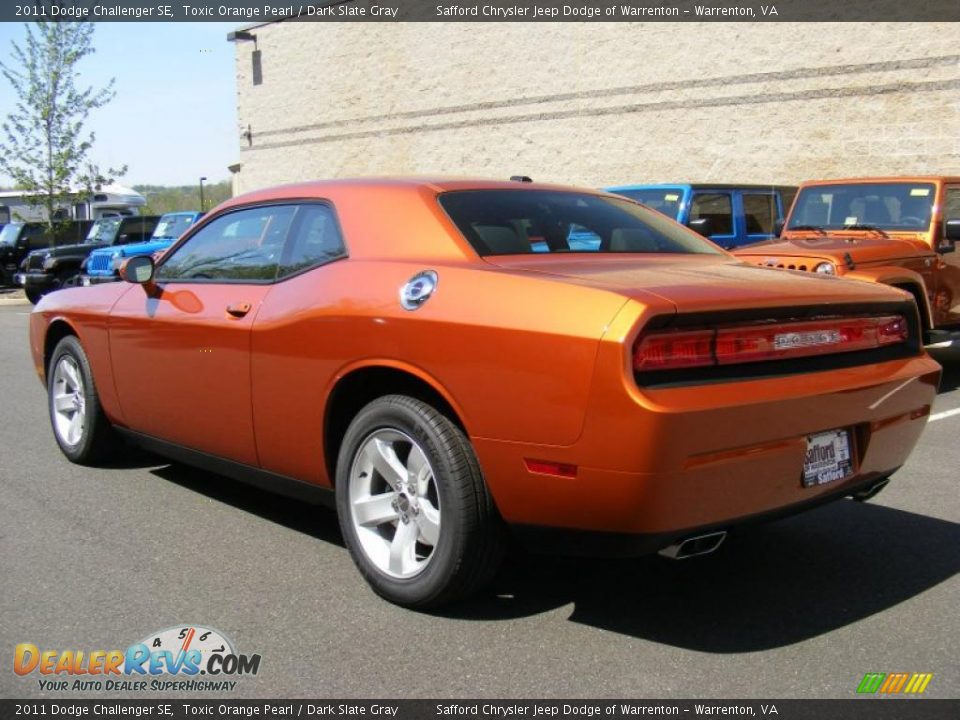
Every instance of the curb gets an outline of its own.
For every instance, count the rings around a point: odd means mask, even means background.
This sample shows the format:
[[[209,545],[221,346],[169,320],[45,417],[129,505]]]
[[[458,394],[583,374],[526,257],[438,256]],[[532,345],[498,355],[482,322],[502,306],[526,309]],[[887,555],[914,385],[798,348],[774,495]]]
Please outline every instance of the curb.
[[[0,293],[0,307],[11,305],[17,306],[18,305],[30,304],[26,298],[22,290],[14,290]]]

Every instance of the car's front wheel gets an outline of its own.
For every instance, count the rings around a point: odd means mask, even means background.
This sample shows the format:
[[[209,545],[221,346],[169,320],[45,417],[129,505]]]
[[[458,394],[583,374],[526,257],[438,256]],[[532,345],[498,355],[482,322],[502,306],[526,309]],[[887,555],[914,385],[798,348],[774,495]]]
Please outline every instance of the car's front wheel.
[[[362,575],[377,593],[393,602],[409,607],[434,608],[469,594],[493,577],[503,553],[502,524],[487,490],[478,463],[468,439],[456,424],[425,402],[406,396],[395,395],[379,398],[362,409],[349,426],[339,452],[336,482],[338,515],[346,544]]]
[[[79,340],[74,336],[68,336],[59,341],[53,352],[48,371],[48,398],[51,423],[55,437],[64,455],[73,462],[80,464],[93,464],[107,457],[115,448],[119,441],[101,406],[87,356]]]

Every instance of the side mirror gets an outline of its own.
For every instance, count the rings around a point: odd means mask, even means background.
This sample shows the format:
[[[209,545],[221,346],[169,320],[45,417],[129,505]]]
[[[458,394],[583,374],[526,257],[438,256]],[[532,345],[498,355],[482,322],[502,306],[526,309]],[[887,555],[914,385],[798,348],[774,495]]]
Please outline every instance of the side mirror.
[[[712,224],[709,218],[699,218],[688,221],[687,225],[689,228],[701,235],[708,238],[713,234]]]
[[[782,235],[785,225],[785,219],[779,218],[775,220],[773,232],[776,237],[780,237]]]
[[[945,254],[955,252],[956,248],[956,244],[960,239],[960,219],[949,219],[944,222],[943,240],[936,249],[940,254]]]
[[[944,235],[945,239],[953,242],[960,241],[960,219],[948,219],[945,223]]]
[[[136,284],[146,284],[153,281],[155,270],[155,264],[151,256],[135,256],[128,259],[122,263],[118,271],[120,276],[124,281]]]

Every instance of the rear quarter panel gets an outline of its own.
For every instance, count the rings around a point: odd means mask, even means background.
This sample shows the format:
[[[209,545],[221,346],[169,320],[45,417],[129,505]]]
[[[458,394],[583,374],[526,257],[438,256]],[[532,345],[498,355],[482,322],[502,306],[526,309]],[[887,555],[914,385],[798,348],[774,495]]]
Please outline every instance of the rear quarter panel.
[[[258,447],[263,465],[273,471],[316,482],[326,482],[321,444],[326,402],[338,379],[357,367],[382,366],[404,369],[430,383],[458,410],[470,436],[556,445],[572,444],[581,432],[598,344],[608,324],[627,300],[620,295],[512,273],[460,265],[443,265],[409,262],[342,260],[273,286],[260,309],[253,331],[253,398]],[[434,269],[440,277],[435,295],[415,312],[404,311],[399,304],[399,290],[405,282],[422,269]]]

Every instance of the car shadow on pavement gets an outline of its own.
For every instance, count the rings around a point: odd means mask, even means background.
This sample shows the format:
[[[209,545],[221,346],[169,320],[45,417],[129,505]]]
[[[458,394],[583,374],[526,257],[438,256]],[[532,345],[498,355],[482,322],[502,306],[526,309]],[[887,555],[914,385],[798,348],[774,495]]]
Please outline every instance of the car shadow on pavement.
[[[518,558],[505,569],[491,591],[457,609],[447,617],[488,621],[530,616],[572,603],[571,621],[646,640],[704,652],[731,653],[758,651],[794,644],[863,620],[927,591],[960,571],[960,524],[877,505],[842,501],[778,523],[754,527],[732,536],[715,554],[676,562],[655,556],[631,560],[596,560],[537,557]]]
[[[939,389],[940,394],[952,391],[960,387],[960,347],[950,347],[948,348],[933,348],[929,350],[929,354],[943,367],[943,373]]]
[[[469,621],[505,621],[538,615],[572,604],[569,620],[606,631],[697,651],[722,654],[760,651],[790,645],[863,621],[935,587],[960,572],[960,524],[874,504],[842,500],[785,520],[744,529],[732,534],[715,554],[675,562],[656,556],[619,560],[540,556],[513,551],[492,586],[473,598],[436,614],[448,618]],[[339,547],[344,546],[334,511],[273,493],[221,476],[176,463],[151,469],[152,474],[197,493]]]
[[[226,477],[188,466],[174,463],[153,469],[151,473],[163,479],[222,503],[340,547],[345,547],[335,512],[331,509],[281,495]]]

